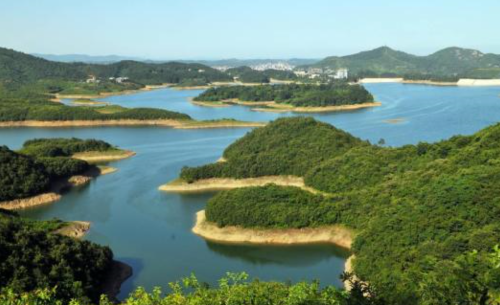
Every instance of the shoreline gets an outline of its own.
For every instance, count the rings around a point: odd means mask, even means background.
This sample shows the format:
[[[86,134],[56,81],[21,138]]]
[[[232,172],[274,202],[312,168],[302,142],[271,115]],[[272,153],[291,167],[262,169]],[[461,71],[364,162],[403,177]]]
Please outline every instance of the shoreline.
[[[287,104],[280,104],[274,101],[255,101],[257,102],[241,101],[236,99],[216,101],[217,102],[199,101],[195,101],[190,98],[190,102],[199,106],[219,108],[229,107],[233,105],[248,106],[252,107],[259,106],[264,106],[268,108],[260,107],[252,108],[251,111],[264,112],[274,112],[279,113],[286,112],[309,113],[333,112],[342,111],[349,111],[361,109],[381,106],[381,102],[374,102],[357,104],[333,106],[311,107],[297,107]]]
[[[295,107],[286,105],[272,104],[267,105],[268,108],[255,108],[251,109],[252,111],[271,112],[286,112],[309,113],[336,112],[339,111],[350,111],[374,107],[378,107],[382,105],[380,102],[374,102],[372,103],[366,103],[350,105],[331,106],[317,107]]]
[[[130,158],[136,155],[136,153],[132,151],[128,150],[121,150],[119,154],[106,154],[110,152],[89,152],[77,153],[71,156],[72,158],[81,160],[85,161],[89,163],[98,162],[109,162],[121,160],[125,159]],[[105,173],[111,173],[106,168]]]
[[[155,90],[160,89],[168,88],[175,84],[166,83],[159,85],[147,85],[144,87],[139,89],[135,89],[113,92],[101,92],[97,94],[60,94],[56,93],[54,96],[53,101],[57,102],[61,102],[61,99],[89,99],[104,98],[112,96],[126,95]]]
[[[379,83],[400,83],[404,81],[404,80],[405,79],[396,77],[394,78],[365,78],[358,80],[358,84],[362,84]]]
[[[472,79],[462,78],[455,82],[440,81],[424,80],[407,80],[403,78],[363,78],[358,81],[358,84],[390,83],[415,84],[429,85],[436,86],[467,86],[471,87],[492,86],[500,86],[500,79]]]
[[[53,233],[65,236],[74,238],[79,239],[83,238],[91,228],[91,224],[90,222],[82,221],[71,221],[65,226],[61,228],[54,231]]]
[[[224,121],[218,122],[191,121],[173,120],[167,119],[165,120],[84,120],[62,121],[36,121],[32,120],[28,121],[8,121],[0,122],[0,128],[21,127],[51,128],[70,127],[101,127],[132,126],[147,126],[170,127],[176,129],[195,129],[218,128],[247,127],[260,127],[265,125],[265,123],[255,122],[241,122],[237,121],[233,122]]]
[[[459,86],[482,87],[485,86],[500,86],[500,79],[460,79],[457,84]]]
[[[220,108],[224,108],[231,107],[231,105],[223,104],[225,103],[211,102],[203,102],[193,101],[190,97],[190,102],[195,105],[205,107]]]
[[[65,192],[76,187],[80,187],[89,183],[99,176],[109,174],[118,170],[116,168],[108,167],[102,168],[96,167],[81,175],[72,176],[66,179],[55,181],[50,185],[50,190],[45,193],[40,194],[29,197],[0,202],[0,208],[7,210],[23,210],[46,205],[51,204],[60,200]]]
[[[106,295],[110,301],[117,304],[119,301],[117,297],[121,290],[121,287],[125,281],[129,279],[133,275],[133,271],[132,267],[125,263],[115,260],[113,260],[112,264],[108,273],[102,285],[102,294]]]
[[[196,213],[196,220],[192,230],[194,234],[206,240],[218,243],[229,244],[279,245],[285,246],[294,245],[317,244],[331,244],[349,250],[351,249],[355,234],[353,230],[340,226],[329,226],[314,228],[292,229],[254,229],[231,226],[220,228],[216,224],[208,222],[205,215],[205,209]],[[353,273],[353,261],[356,255],[352,254],[346,260],[344,266],[344,271],[353,274],[353,279],[358,279]],[[349,281],[342,282],[347,292],[352,288]]]
[[[173,127],[176,129],[202,129],[225,128],[244,128],[263,127],[268,123],[260,122],[255,122],[233,121],[228,121],[212,122],[208,121],[206,122],[200,121],[196,121],[193,123],[189,123],[182,125]]]
[[[436,86],[457,86],[458,84],[458,82],[443,82],[427,80],[404,80],[400,83],[407,84],[416,84]]]
[[[354,232],[346,228],[339,226],[333,226],[313,228],[293,229],[254,229],[231,226],[220,228],[215,224],[207,221],[205,215],[205,209],[196,213],[196,222],[192,230],[193,233],[207,240],[216,242],[240,244],[256,244],[279,245],[316,244],[332,244],[346,249],[350,249],[354,238]]]
[[[198,180],[192,183],[188,183],[179,179],[171,181],[159,187],[160,191],[176,193],[194,193],[227,190],[238,188],[260,186],[264,186],[268,184],[273,184],[281,186],[294,186],[313,193],[319,193],[319,192],[305,185],[303,178],[292,176],[263,176],[265,177],[239,179],[229,178],[214,178]]]

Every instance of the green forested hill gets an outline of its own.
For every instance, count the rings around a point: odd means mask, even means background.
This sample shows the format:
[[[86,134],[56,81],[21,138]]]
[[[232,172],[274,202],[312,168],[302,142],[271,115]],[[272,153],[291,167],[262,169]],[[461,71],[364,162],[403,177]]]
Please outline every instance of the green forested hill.
[[[317,67],[327,69],[332,69],[347,68],[352,75],[371,76],[394,76],[419,75],[457,77],[500,78],[500,55],[492,54],[484,54],[479,51],[454,47],[447,48],[427,56],[417,56],[394,50],[388,47],[380,47],[380,48],[351,55],[339,57],[335,56],[327,58],[309,67]]]
[[[232,177],[239,178],[272,175],[304,175],[309,169],[325,160],[339,155],[353,147],[369,145],[368,144],[328,124],[319,122],[307,117],[297,117],[289,119],[279,119],[271,123],[264,128],[257,128],[232,144],[224,152],[224,157],[229,162],[211,164],[197,168],[184,168],[180,177],[189,181],[213,177]]]
[[[91,75],[106,79],[110,77],[128,77],[130,81],[142,84],[177,83],[187,79],[201,79],[206,82],[230,80],[230,77],[226,74],[207,66],[199,64],[188,64],[172,62],[159,64],[138,62],[134,61],[123,61],[116,63],[105,65],[100,64],[68,63],[53,62],[30,55],[4,48],[0,48],[0,81],[7,82],[32,82],[47,79],[57,79],[67,81],[84,81]]]
[[[12,293],[28,292],[37,289],[52,289],[57,286],[54,297],[68,305],[71,299],[81,300],[83,304],[88,304],[88,301],[97,301],[102,291],[101,287],[111,267],[113,256],[112,251],[107,247],[99,246],[88,241],[81,241],[50,233],[62,223],[55,221],[34,221],[22,218],[13,213],[0,209],[0,295],[6,296],[8,291]],[[2,304],[57,304],[48,301],[30,302],[19,299],[12,303],[0,297]]]
[[[370,283],[386,304],[496,304],[480,302],[481,298],[498,299],[500,288],[500,266],[492,267],[490,253],[500,239],[500,124],[489,127],[471,136],[458,136],[434,144],[422,143],[395,148],[370,145],[328,125],[309,118],[288,118],[279,120],[251,132],[231,145],[224,153],[227,162],[182,170],[181,177],[189,181],[212,177],[229,177],[240,178],[270,175],[298,175],[304,177],[306,185],[323,192],[321,196],[291,187],[268,186],[237,189],[220,193],[208,202],[206,209],[207,219],[220,225],[234,225],[263,228],[296,228],[340,224],[354,229],[357,233],[352,250],[355,255],[354,268],[356,275]]]
[[[233,78],[237,78],[240,82],[247,83],[269,83],[270,81],[270,77],[262,72],[254,70],[247,66],[241,66],[243,67],[232,68],[227,70],[226,73],[232,77]]]
[[[83,66],[76,64],[68,64],[50,61],[9,49],[0,48],[0,81],[7,82],[25,82],[36,81],[42,79],[49,79],[82,80],[86,79],[87,75],[81,68]]]

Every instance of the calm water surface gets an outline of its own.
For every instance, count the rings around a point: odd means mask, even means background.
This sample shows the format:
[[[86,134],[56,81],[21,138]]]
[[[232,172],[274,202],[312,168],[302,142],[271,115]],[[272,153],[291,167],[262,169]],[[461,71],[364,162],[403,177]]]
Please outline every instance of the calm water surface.
[[[187,130],[147,127],[106,127],[102,128],[71,128],[49,129],[20,128],[0,129],[0,144],[16,149],[20,147],[25,140],[38,137],[64,137],[97,138],[136,152],[138,156],[110,164],[120,169],[116,173],[98,178],[89,185],[71,191],[55,204],[23,212],[27,216],[39,219],[60,218],[66,220],[84,220],[92,222],[92,228],[86,239],[111,247],[117,258],[133,266],[135,275],[122,286],[121,297],[126,296],[135,286],[163,286],[193,272],[203,281],[213,284],[228,271],[246,271],[252,276],[267,280],[289,280],[293,281],[319,279],[322,283],[340,285],[338,278],[348,254],[338,248],[326,245],[284,247],[219,245],[207,242],[190,232],[196,212],[204,208],[205,203],[213,194],[181,195],[158,192],[158,186],[176,178],[183,165],[194,166],[216,161],[228,145],[245,134],[250,129]],[[322,114],[313,116],[375,143],[383,137],[389,145],[400,145],[422,141],[436,141],[457,134],[470,134],[500,120],[500,87],[477,88],[439,87],[393,84],[378,84],[366,86],[384,106],[355,112]],[[248,107],[210,108],[195,106],[186,100],[201,91],[175,91],[170,88],[131,95],[110,97],[103,100],[129,107],[155,107],[184,112],[197,119],[208,119],[228,117],[250,121],[266,121],[293,114],[281,114],[252,112]],[[391,119],[403,119],[402,123],[392,125],[383,121]]]

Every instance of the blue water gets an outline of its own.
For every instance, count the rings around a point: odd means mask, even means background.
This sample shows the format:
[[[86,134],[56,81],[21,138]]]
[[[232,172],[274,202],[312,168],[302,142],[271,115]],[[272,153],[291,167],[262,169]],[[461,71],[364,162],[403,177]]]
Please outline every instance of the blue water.
[[[423,141],[435,141],[445,139],[457,134],[471,134],[486,126],[493,124],[500,120],[500,87],[444,87],[420,85],[395,84],[368,84],[364,86],[375,96],[376,100],[382,102],[382,106],[373,108],[348,112],[313,114],[313,116],[364,139],[376,142],[381,138],[385,138],[387,145],[401,145]],[[128,107],[152,107],[166,109],[186,113],[196,119],[205,120],[219,118],[233,118],[246,121],[269,121],[281,117],[296,115],[291,113],[279,113],[257,112],[251,111],[251,107],[241,106],[236,106],[224,108],[214,108],[198,106],[186,101],[202,92],[201,90],[180,91],[172,89],[162,89],[133,95],[129,95],[109,97],[102,100]],[[390,124],[383,121],[391,119],[404,119],[404,123]]]
[[[323,245],[282,247],[220,245],[207,242],[191,233],[195,213],[203,208],[206,202],[213,194],[180,195],[163,193],[157,190],[159,186],[177,177],[183,165],[193,166],[213,162],[220,157],[225,147],[245,134],[250,129],[179,130],[157,127],[101,127],[97,128],[12,128],[0,129],[0,144],[16,149],[20,147],[25,140],[44,137],[64,137],[97,138],[136,152],[138,156],[110,164],[120,170],[116,173],[98,178],[89,185],[69,192],[58,203],[22,212],[26,216],[41,219],[60,218],[66,220],[84,220],[93,223],[87,239],[111,247],[117,258],[133,266],[135,275],[123,285],[120,297],[125,297],[135,286],[163,286],[193,272],[203,281],[213,284],[228,271],[246,271],[252,276],[267,280],[289,280],[293,281],[319,279],[322,283],[340,285],[338,277],[342,270],[347,253],[333,246]],[[328,122],[357,136],[375,142],[383,137],[389,146],[444,139],[456,134],[470,134],[500,120],[500,87],[473,88],[445,87],[393,84],[375,84],[366,86],[383,106],[359,111],[313,115],[318,119]],[[294,114],[252,112],[249,107],[209,108],[193,105],[186,99],[197,95],[200,91],[175,91],[170,88],[131,95],[108,97],[103,100],[129,107],[155,107],[184,112],[197,119],[210,119],[228,117],[250,121],[267,121]],[[392,125],[383,121],[390,119],[405,119],[402,123]]]

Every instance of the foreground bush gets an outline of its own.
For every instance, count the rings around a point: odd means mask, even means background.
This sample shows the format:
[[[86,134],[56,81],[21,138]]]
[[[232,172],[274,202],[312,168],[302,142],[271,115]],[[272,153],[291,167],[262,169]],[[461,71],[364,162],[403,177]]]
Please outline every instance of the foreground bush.
[[[331,286],[323,288],[317,282],[309,283],[304,282],[292,285],[276,282],[247,281],[248,276],[244,273],[238,274],[228,273],[226,277],[220,280],[218,288],[211,288],[207,285],[199,282],[195,275],[184,279],[180,282],[170,283],[169,293],[163,294],[161,288],[156,288],[150,293],[146,292],[143,288],[139,288],[120,304],[125,305],[260,305],[360,305],[378,304],[376,300],[365,297],[369,291],[362,287],[362,285],[356,284],[355,289],[349,293]],[[17,294],[7,289],[0,297],[0,305],[22,305],[26,304],[47,305],[63,305],[54,296],[58,289],[43,289],[29,293]],[[111,305],[107,298],[102,297],[98,305]],[[75,300],[70,305],[81,305],[86,304]]]

